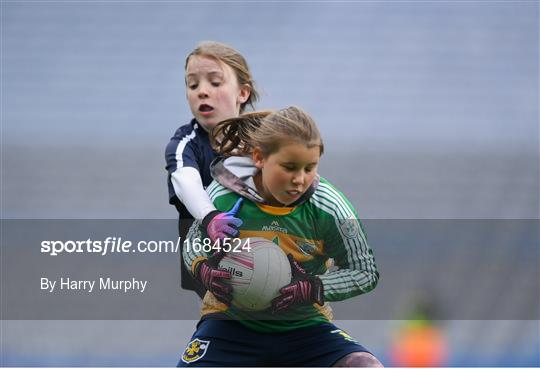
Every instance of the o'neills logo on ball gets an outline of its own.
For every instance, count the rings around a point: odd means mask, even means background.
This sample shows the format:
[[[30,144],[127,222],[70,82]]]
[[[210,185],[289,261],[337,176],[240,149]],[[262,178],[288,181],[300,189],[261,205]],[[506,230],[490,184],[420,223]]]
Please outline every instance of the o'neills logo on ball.
[[[232,276],[239,277],[243,277],[243,272],[233,267],[226,267],[222,268],[219,268],[229,272],[231,275]]]

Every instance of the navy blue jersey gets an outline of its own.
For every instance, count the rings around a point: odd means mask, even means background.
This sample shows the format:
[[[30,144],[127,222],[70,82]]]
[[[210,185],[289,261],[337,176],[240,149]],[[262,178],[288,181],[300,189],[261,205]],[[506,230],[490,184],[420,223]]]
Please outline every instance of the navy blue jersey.
[[[175,206],[179,214],[178,230],[181,238],[184,239],[190,227],[194,217],[180,199],[188,195],[175,188],[172,180],[176,175],[185,176],[199,176],[203,187],[207,187],[211,183],[212,179],[210,172],[210,164],[217,154],[211,148],[208,134],[200,124],[193,118],[190,123],[178,128],[168,144],[165,151],[166,169],[168,172],[168,181],[169,203]],[[183,289],[192,290],[198,293],[202,299],[206,291],[200,282],[194,279],[186,268],[182,258],[182,253],[180,253],[181,286]],[[195,169],[186,172],[181,170],[186,168]]]
[[[203,185],[205,188],[213,181],[210,172],[210,164],[217,154],[212,150],[208,134],[194,118],[190,123],[180,127],[175,133],[165,150],[166,168],[168,176],[169,203],[176,206],[179,209],[181,218],[192,218],[180,201],[177,196],[171,180],[171,175],[180,168],[185,167],[191,167],[197,170],[200,174]]]

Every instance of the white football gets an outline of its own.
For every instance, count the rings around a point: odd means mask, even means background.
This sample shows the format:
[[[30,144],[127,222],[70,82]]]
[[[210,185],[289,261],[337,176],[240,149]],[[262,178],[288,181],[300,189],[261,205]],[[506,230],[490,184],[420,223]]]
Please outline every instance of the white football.
[[[228,252],[219,264],[219,268],[229,271],[232,275],[228,282],[233,286],[232,298],[232,305],[240,309],[250,311],[259,311],[269,308],[273,299],[279,295],[279,290],[291,282],[291,270],[289,262],[285,254],[279,246],[264,238],[256,237],[242,239],[242,252]],[[250,250],[245,250],[249,244]]]

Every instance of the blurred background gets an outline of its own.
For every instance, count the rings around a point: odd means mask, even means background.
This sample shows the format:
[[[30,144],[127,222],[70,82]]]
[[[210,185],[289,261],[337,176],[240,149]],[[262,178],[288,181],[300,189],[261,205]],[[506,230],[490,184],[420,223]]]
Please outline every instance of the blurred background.
[[[461,255],[457,256],[439,244],[425,245],[426,234],[400,235],[366,229],[382,275],[379,289],[354,301],[366,301],[390,290],[400,314],[379,319],[338,320],[338,324],[375,353],[386,365],[511,366],[540,366],[540,328],[538,308],[540,248],[538,243],[539,195],[539,7],[537,1],[373,2],[200,2],[3,1],[1,5],[2,41],[1,94],[1,181],[2,219],[174,219],[177,211],[168,204],[164,149],[177,127],[192,119],[185,96],[183,68],[186,55],[203,39],[229,43],[246,57],[263,96],[257,108],[280,108],[295,104],[307,110],[319,124],[327,148],[319,171],[345,193],[367,224],[381,220],[506,220],[534,222],[526,238],[518,231],[493,233],[486,239],[469,239],[458,230],[446,235],[447,241],[458,235]],[[2,320],[2,366],[174,366],[196,325],[194,320],[76,321],[72,320]],[[449,290],[461,289],[475,302],[479,312],[462,318],[435,312],[444,298],[442,284]],[[417,284],[417,290],[396,291],[385,286],[400,278]],[[482,309],[510,303],[510,314],[482,315]],[[465,274],[482,283],[470,285],[452,282]],[[425,270],[426,260],[445,267]],[[396,271],[407,257],[406,274]],[[195,294],[183,293],[184,298],[197,302]],[[426,283],[439,271],[436,284]],[[532,309],[536,314],[511,314]]]

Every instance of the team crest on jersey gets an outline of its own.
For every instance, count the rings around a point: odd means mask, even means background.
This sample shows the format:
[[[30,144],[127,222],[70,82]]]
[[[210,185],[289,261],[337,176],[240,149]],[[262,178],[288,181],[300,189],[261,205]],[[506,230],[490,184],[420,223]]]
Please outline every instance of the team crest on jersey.
[[[357,219],[352,218],[354,219],[344,219],[339,221],[340,223],[340,229],[344,236],[350,239],[358,237],[360,230],[360,226],[357,220]]]
[[[194,362],[202,358],[206,354],[210,341],[201,340],[197,338],[189,342],[182,356],[182,361],[189,364]]]
[[[299,240],[301,241],[297,241],[297,245],[301,252],[305,254],[306,255],[311,255],[315,252],[317,248],[315,244],[310,243],[303,240]]]

